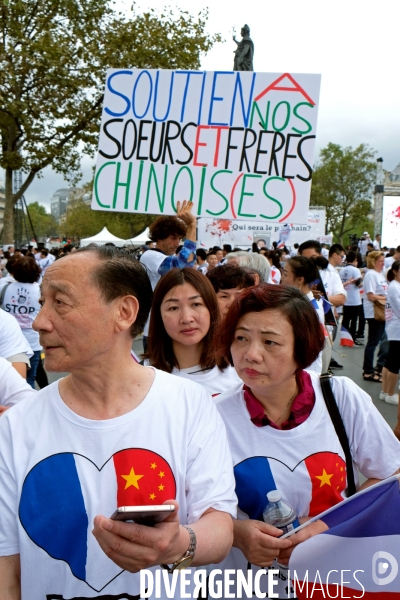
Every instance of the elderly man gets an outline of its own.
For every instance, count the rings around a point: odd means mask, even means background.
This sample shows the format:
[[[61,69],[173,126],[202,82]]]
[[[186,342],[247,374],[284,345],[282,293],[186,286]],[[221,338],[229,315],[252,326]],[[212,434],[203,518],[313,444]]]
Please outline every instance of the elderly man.
[[[253,252],[239,251],[237,252],[232,252],[226,256],[226,262],[235,266],[249,269],[253,269],[256,273],[255,285],[257,285],[261,282],[265,282],[272,283],[270,276],[271,267],[267,258],[261,254],[255,253]]]
[[[87,247],[57,261],[47,270],[42,283],[42,308],[34,324],[46,354],[46,369],[57,372],[70,372],[68,376],[40,391],[34,400],[26,400],[5,413],[0,420],[0,600],[51,600],[93,598],[139,598],[139,570],[168,564],[170,570],[222,561],[232,544],[232,519],[236,505],[231,461],[223,424],[210,397],[196,383],[135,363],[130,354],[132,339],[142,328],[147,318],[152,295],[151,285],[145,270],[134,258],[118,249],[106,247]],[[111,520],[110,516],[120,506],[159,505],[174,504],[177,510],[165,520],[153,527]],[[163,585],[160,597],[167,597]]]

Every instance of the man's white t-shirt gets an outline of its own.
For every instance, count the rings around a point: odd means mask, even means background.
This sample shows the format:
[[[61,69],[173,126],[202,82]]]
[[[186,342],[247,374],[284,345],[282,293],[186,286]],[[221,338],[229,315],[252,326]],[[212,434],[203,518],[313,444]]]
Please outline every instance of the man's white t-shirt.
[[[14,368],[11,363],[5,359],[0,357],[0,405],[10,407],[24,400],[35,397],[37,393]]]
[[[384,263],[384,269],[389,269],[392,265],[395,260],[393,256],[388,256],[390,257],[386,257]]]
[[[337,273],[336,269],[329,264],[327,268],[319,271],[323,285],[324,285],[326,293],[328,297],[333,296],[340,294],[344,295],[344,302],[347,298],[347,294],[338,273]]]
[[[346,479],[346,467],[345,456],[326,407],[318,378],[314,373],[310,374],[316,398],[314,407],[307,420],[291,430],[277,430],[268,426],[258,427],[252,423],[244,399],[243,386],[216,399],[216,405],[225,423],[233,458],[238,504],[238,519],[262,519],[262,513],[267,501],[266,494],[273,489],[281,490],[283,499],[297,512],[298,517],[314,516],[338,503],[345,497]],[[357,486],[358,469],[365,477],[383,479],[395,473],[400,466],[400,445],[390,428],[373,404],[371,398],[351,380],[345,377],[334,377],[332,381],[333,390],[349,440]],[[247,560],[239,549],[233,548],[228,556],[218,567],[223,570],[240,568],[247,575]],[[289,582],[280,579],[274,590],[282,599],[290,597],[285,589]],[[260,584],[262,591],[267,591],[267,576],[262,576]],[[252,564],[253,574],[260,568]]]
[[[159,268],[166,258],[167,256],[162,252],[154,249],[150,249],[143,253],[140,258],[140,262],[146,267],[152,288],[154,290],[161,276],[158,272]]]
[[[35,398],[21,403],[5,413],[0,419],[0,556],[20,554],[22,600],[44,600],[51,598],[130,598],[139,594],[139,575],[123,571],[105,555],[92,534],[94,516],[101,514],[109,517],[118,506],[160,504],[175,497],[179,504],[179,517],[182,524],[196,522],[209,507],[236,516],[236,500],[231,457],[224,426],[212,399],[200,386],[155,369],[155,379],[149,392],[140,405],[131,412],[110,420],[88,420],[70,410],[60,397],[57,382],[38,392]]]
[[[158,270],[166,258],[166,255],[162,252],[154,249],[150,249],[143,253],[140,258],[140,262],[146,267],[147,273],[149,277],[153,292],[161,276],[158,272]],[[146,336],[148,336],[149,329],[150,315],[145,325],[143,333]]]
[[[386,321],[385,328],[388,340],[396,341],[400,341],[400,283],[394,279],[389,285],[387,295],[387,301],[385,313]]]
[[[374,249],[378,251],[380,250],[380,246],[378,241],[376,240],[375,239],[372,243],[374,247]]]
[[[5,292],[3,306],[4,311],[14,317],[31,348],[35,351],[41,350],[41,346],[39,340],[39,333],[32,329],[32,325],[38,314],[41,307],[39,303],[40,293],[40,288],[38,283],[22,283],[16,282],[9,285]]]
[[[0,356],[4,358],[8,358],[21,353],[25,353],[29,359],[33,355],[33,352],[29,344],[23,334],[15,318],[3,310],[0,309]]]
[[[347,293],[347,299],[344,306],[357,306],[361,304],[360,287],[353,283],[346,286],[345,289]],[[343,284],[352,279],[356,280],[361,278],[361,272],[358,268],[353,265],[349,265],[341,269],[339,276]]]
[[[382,273],[378,273],[375,269],[368,269],[365,274],[363,283],[364,295],[364,314],[366,319],[370,318],[374,318],[374,303],[369,300],[367,294],[372,293],[376,295],[386,296],[388,288],[388,283],[386,279]]]
[[[38,264],[42,271],[41,274],[43,276],[48,267],[54,262],[50,257],[50,255],[40,259],[38,262]]]
[[[326,248],[322,248],[321,251],[321,255],[328,260],[329,258],[329,250]]]
[[[362,256],[365,256],[368,249],[368,243],[370,243],[370,238],[362,240],[360,240],[359,245],[359,249]]]
[[[210,395],[214,397],[235,387],[242,381],[233,367],[229,365],[222,372],[217,365],[212,368],[213,369],[202,370],[200,366],[183,369],[173,369],[172,374],[181,377],[194,381],[202,386]]]

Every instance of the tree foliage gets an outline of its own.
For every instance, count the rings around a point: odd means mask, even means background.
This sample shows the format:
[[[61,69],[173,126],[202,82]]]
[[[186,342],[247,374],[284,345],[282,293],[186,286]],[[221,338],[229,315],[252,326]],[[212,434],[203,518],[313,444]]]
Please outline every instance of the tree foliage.
[[[137,236],[153,221],[157,218],[155,215],[132,213],[94,211],[80,199],[75,200],[71,200],[69,204],[65,222],[59,226],[60,233],[68,238],[73,238],[78,240],[95,235],[105,227],[114,235],[123,239],[129,239]]]
[[[344,148],[337,144],[329,143],[320,153],[320,161],[314,169],[312,180],[311,201],[311,206],[322,206],[326,208],[327,224],[328,231],[332,231],[337,241],[344,244],[344,235],[351,233],[357,233],[371,225],[368,216],[371,211],[371,192],[376,173],[376,164],[374,160],[374,151],[365,144],[361,144],[354,149],[350,147]]]
[[[15,203],[44,168],[49,165],[73,184],[79,177],[81,149],[92,155],[97,144],[106,69],[110,67],[165,68],[197,69],[200,65],[200,54],[208,51],[219,36],[208,36],[205,32],[206,12],[194,16],[179,9],[159,13],[151,9],[144,13],[127,15],[115,10],[111,0],[8,0],[0,4],[0,37],[0,167],[5,169],[6,203],[4,219],[4,239],[10,243],[13,238],[13,208]],[[12,189],[13,170],[21,169],[26,175],[22,188],[15,194]]]
[[[58,226],[53,216],[47,213],[45,207],[41,205],[37,202],[35,202],[28,205],[29,216],[30,216],[35,234],[38,238],[49,237],[56,234],[58,230]]]

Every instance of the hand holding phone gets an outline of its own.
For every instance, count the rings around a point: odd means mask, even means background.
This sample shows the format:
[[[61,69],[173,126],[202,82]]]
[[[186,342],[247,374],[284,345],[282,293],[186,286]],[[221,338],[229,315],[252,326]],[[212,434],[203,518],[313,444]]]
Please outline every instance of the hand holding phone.
[[[172,505],[175,509],[165,520],[152,527],[147,527],[134,523],[124,522],[112,519],[99,515],[95,517],[94,522],[93,534],[102,549],[108,557],[121,568],[130,572],[135,573],[141,570],[156,565],[174,563],[188,548],[188,533],[180,526],[178,512],[179,504],[173,499],[167,501],[163,508]],[[154,509],[154,506],[146,506],[145,509]]]
[[[110,518],[119,521],[132,521],[138,524],[152,526],[163,521],[175,511],[175,506],[171,504],[166,504],[162,505],[131,506],[118,507]]]

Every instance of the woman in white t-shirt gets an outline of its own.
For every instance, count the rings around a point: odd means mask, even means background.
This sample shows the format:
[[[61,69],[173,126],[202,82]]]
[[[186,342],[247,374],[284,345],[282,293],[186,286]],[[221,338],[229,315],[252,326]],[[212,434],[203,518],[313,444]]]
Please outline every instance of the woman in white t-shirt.
[[[155,289],[150,320],[147,359],[146,363],[164,371],[198,382],[214,397],[238,384],[239,379],[234,368],[228,364],[226,360],[215,356],[216,332],[219,320],[218,301],[211,282],[198,271],[191,268],[173,269],[161,278]]]
[[[19,402],[33,397],[36,393],[23,377],[16,372],[11,363],[0,356],[0,415],[6,410]]]
[[[280,284],[282,275],[281,270],[280,259],[281,257],[280,252],[274,250],[270,250],[266,255],[271,267],[270,276],[274,284]]]
[[[325,325],[324,311],[322,301],[315,298],[311,288],[320,280],[319,271],[314,261],[310,258],[300,256],[296,256],[287,261],[283,270],[282,283],[288,285],[295,287],[301,291],[310,301],[317,313],[325,337],[328,336]],[[315,361],[310,365],[309,369],[321,374],[322,370],[322,350]]]
[[[377,251],[371,251],[367,257],[367,265],[368,269],[365,275],[363,285],[365,297],[364,300],[364,311],[365,317],[368,323],[368,339],[364,354],[363,373],[364,380],[378,382],[383,381],[380,373],[374,371],[373,361],[376,348],[384,335],[385,329],[385,321],[375,320],[374,311],[375,302],[380,303],[386,303],[388,284],[382,272],[384,267],[384,256],[383,252]]]
[[[242,570],[245,579],[250,568],[253,572],[253,579],[260,567],[271,566],[275,560],[284,565],[295,545],[328,528],[322,521],[316,521],[289,539],[281,540],[282,531],[263,522],[263,510],[267,502],[266,494],[275,489],[280,490],[283,498],[296,512],[302,522],[341,502],[345,498],[348,481],[345,456],[324,400],[318,375],[305,371],[323,348],[324,338],[315,311],[300,291],[285,285],[261,284],[244,291],[232,304],[221,328],[218,352],[234,366],[242,381],[240,385],[217,398],[216,405],[224,421],[232,454],[238,501],[238,519],[234,521],[234,539],[232,551],[218,567],[223,570]],[[353,465],[355,489],[360,490],[397,472],[400,466],[400,444],[366,393],[347,377],[333,377],[331,385],[348,438]],[[278,584],[274,590],[280,598],[292,597],[288,592],[287,570],[282,568]],[[260,579],[262,593],[268,590],[267,576]],[[360,485],[358,471],[368,480]],[[280,568],[275,561],[273,568]]]
[[[39,303],[40,293],[40,288],[37,282],[41,273],[40,268],[34,258],[28,257],[22,257],[14,263],[13,270],[13,275],[16,282],[9,283],[5,289],[3,289],[4,297],[2,308],[8,313],[15,318],[20,327],[22,332],[33,351],[33,355],[30,359],[30,367],[27,372],[27,381],[32,388],[35,388],[35,381],[37,368],[40,360],[41,348],[39,340],[39,334],[33,330],[32,325],[41,308]]]
[[[351,335],[356,346],[363,346],[363,344],[357,340],[356,336],[358,320],[361,307],[361,300],[360,287],[362,283],[362,276],[361,272],[357,267],[358,262],[357,255],[354,251],[349,251],[346,255],[346,266],[340,270],[339,276],[347,293],[347,298],[343,307],[343,316],[342,325]]]
[[[400,367],[400,260],[393,263],[387,274],[387,278],[390,283],[388,288],[386,308],[385,312],[386,322],[386,332],[389,342],[389,348],[387,358],[382,372],[383,378],[381,399],[383,399],[390,404],[399,404],[399,395],[396,391]],[[400,439],[400,410],[399,408],[398,421],[394,431],[396,436]]]

